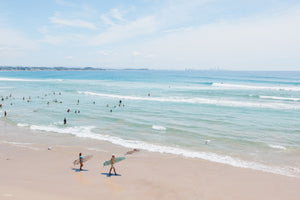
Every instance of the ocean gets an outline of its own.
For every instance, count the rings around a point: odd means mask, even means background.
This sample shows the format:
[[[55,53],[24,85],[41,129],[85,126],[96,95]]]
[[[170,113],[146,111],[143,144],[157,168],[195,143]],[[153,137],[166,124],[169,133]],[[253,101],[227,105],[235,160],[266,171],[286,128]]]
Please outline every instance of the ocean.
[[[300,72],[290,72],[220,71],[216,70],[200,71],[189,70],[183,71],[141,70],[106,70],[102,71],[0,71],[0,89],[1,117],[4,121],[4,111],[8,112],[5,120],[17,126],[37,130],[47,134],[69,135],[106,141],[129,148],[136,148],[154,152],[158,152],[228,164],[233,166],[253,169],[290,176],[300,177]],[[67,124],[62,123],[66,117]]]

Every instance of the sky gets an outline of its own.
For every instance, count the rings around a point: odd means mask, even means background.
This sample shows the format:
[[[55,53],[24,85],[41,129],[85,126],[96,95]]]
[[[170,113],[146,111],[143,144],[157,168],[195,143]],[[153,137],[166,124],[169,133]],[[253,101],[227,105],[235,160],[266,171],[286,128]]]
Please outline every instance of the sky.
[[[195,69],[258,70],[300,70],[300,0],[153,0],[52,0],[0,0],[0,66],[42,66],[53,67],[57,66],[76,67],[125,68],[141,68],[174,70]]]

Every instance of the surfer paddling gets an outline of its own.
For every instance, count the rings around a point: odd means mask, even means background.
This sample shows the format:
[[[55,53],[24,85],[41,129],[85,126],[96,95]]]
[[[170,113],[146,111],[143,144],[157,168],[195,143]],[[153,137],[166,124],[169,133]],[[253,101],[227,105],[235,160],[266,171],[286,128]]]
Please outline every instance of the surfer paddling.
[[[109,176],[111,176],[111,172],[113,168],[115,175],[117,175],[114,165],[115,161],[115,155],[112,155],[112,157],[110,161],[111,161],[111,167],[109,171]]]

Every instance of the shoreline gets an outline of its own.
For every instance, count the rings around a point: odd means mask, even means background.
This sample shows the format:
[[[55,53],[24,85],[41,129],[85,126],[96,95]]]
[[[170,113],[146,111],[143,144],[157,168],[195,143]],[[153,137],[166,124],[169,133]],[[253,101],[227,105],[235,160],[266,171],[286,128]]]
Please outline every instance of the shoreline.
[[[109,168],[101,166],[104,161],[110,159],[111,153],[121,157],[128,151],[132,150],[102,141],[97,141],[86,138],[80,138],[64,135],[68,140],[68,146],[62,141],[58,141],[50,134],[42,133],[21,127],[15,127],[7,122],[1,120],[0,125],[1,129],[0,158],[2,165],[0,187],[0,199],[83,199],[103,199],[107,198],[138,199],[249,199],[299,199],[300,193],[298,189],[300,185],[300,179],[248,169],[240,168],[199,159],[182,157],[177,155],[149,152],[142,150],[127,156],[125,161],[116,164],[116,170],[121,176],[106,177]],[[80,151],[85,155],[90,154],[95,156],[83,166],[88,171],[77,172],[78,166],[72,166],[72,161],[76,159]],[[19,143],[13,143],[14,138]],[[52,149],[48,150],[49,145]]]
[[[98,146],[103,146],[104,150],[99,151],[105,151],[108,149],[123,149],[123,151],[127,150],[128,151],[136,148],[143,151],[148,152],[160,154],[166,154],[172,156],[195,159],[199,159],[205,161],[214,163],[227,165],[232,167],[248,169],[258,171],[291,177],[300,178],[299,168],[297,168],[286,166],[274,166],[261,163],[253,161],[245,160],[238,158],[230,156],[225,155],[221,155],[211,152],[204,152],[188,150],[183,149],[175,147],[158,145],[140,141],[134,144],[130,141],[124,140],[124,139],[98,135],[84,136],[77,135],[78,131],[72,133],[59,133],[51,130],[47,131],[40,129],[36,128],[32,129],[27,126],[20,126],[9,121],[0,120],[0,127],[2,122],[12,129],[19,130],[20,133],[26,131],[30,136],[34,133],[34,138],[38,138],[38,140],[42,140],[49,145],[53,145],[57,144],[65,146],[74,145],[73,143],[82,145],[82,141],[87,142],[93,146],[96,151]],[[61,139],[62,143],[57,143],[57,138]],[[52,143],[48,142],[52,141]]]

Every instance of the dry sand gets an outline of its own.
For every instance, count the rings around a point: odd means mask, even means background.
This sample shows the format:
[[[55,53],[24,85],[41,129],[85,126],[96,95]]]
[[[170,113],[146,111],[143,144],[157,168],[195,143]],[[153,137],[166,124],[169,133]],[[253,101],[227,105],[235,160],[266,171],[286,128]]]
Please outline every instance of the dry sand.
[[[260,199],[265,200],[300,199],[300,179],[247,169],[238,168],[197,159],[191,159],[167,154],[153,153],[144,151],[136,152],[126,156],[126,160],[116,164],[116,169],[120,176],[107,177],[108,167],[103,167],[102,163],[106,160],[110,159],[111,155],[122,156],[131,149],[119,147],[111,144],[93,140],[70,137],[63,138],[65,141],[56,141],[58,137],[53,137],[46,134],[38,133],[11,125],[5,122],[0,122],[0,161],[1,165],[0,176],[0,199],[7,200],[73,200],[120,199],[124,200],[145,199],[178,199],[191,200],[195,199],[222,200],[232,199],[237,200],[249,199],[254,200]],[[93,158],[84,165],[85,171],[78,172],[78,166],[73,166],[72,161],[78,158],[79,151],[85,155],[94,154]],[[54,144],[51,150],[47,149],[50,144]],[[61,145],[68,140],[68,145]]]

